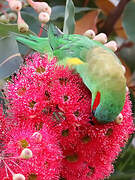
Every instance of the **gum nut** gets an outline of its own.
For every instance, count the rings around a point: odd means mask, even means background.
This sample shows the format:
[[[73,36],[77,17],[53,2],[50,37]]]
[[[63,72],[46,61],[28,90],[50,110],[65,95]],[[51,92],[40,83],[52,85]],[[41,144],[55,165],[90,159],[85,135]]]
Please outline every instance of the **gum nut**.
[[[126,69],[125,66],[121,65],[123,70],[124,75],[126,73]]]
[[[42,138],[42,134],[38,132],[36,132],[32,135],[32,139],[33,137],[36,142],[41,142]]]
[[[3,14],[3,15],[0,16],[0,22],[4,23],[8,23],[9,21],[9,20],[8,16],[7,16]]]
[[[14,13],[9,13],[8,16],[10,21],[16,21],[17,19],[17,15]]]
[[[23,33],[28,32],[29,28],[29,26],[24,22],[20,24],[18,24],[18,28],[19,32]]]
[[[95,32],[92,30],[89,30],[85,31],[86,32],[82,35],[89,37],[90,39],[94,39],[95,37]]]
[[[39,15],[39,21],[44,24],[46,24],[50,19],[50,18],[49,14],[45,12],[41,12]]]
[[[104,44],[107,42],[107,37],[105,33],[101,33],[97,35],[96,35],[94,39],[95,40],[100,42]]]
[[[16,0],[10,0],[9,2],[9,6],[13,11],[17,11],[17,12],[21,10],[22,8],[22,3],[20,1]]]
[[[126,85],[126,92],[129,92],[129,89]]]
[[[14,174],[13,176],[13,180],[25,180],[25,176],[21,174]]]
[[[120,124],[123,120],[123,115],[120,113],[116,118],[115,120],[116,124]]]
[[[117,51],[117,47],[118,49],[117,44],[115,41],[109,41],[109,42],[104,45],[113,51],[113,52]]]
[[[31,150],[27,148],[26,148],[22,150],[20,157],[23,159],[28,159],[32,158],[33,155]]]

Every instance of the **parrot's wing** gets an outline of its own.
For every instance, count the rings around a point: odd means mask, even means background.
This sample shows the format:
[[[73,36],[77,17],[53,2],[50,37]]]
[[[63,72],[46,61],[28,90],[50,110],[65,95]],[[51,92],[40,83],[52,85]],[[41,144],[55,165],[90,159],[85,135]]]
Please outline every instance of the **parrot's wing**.
[[[86,56],[88,51],[91,50],[96,47],[100,47],[113,54],[114,55],[113,51],[105,46],[101,43],[97,41],[91,39],[85,36],[77,34],[71,34],[67,35],[67,34],[58,33],[58,28],[52,24],[50,22],[48,32],[48,40],[53,51],[55,56],[57,57],[59,61],[60,61],[66,58],[64,57],[68,57],[72,58],[72,57],[76,58],[76,57],[80,59],[85,62],[86,62]],[[118,60],[120,59],[116,58],[117,61],[120,61]]]
[[[64,57],[77,58],[78,58],[82,60],[83,61],[85,61],[87,52],[89,49],[97,45],[94,41],[90,40],[88,37],[80,35],[74,34],[66,35],[68,34],[56,34],[56,25],[55,27],[52,23],[51,25],[50,23],[48,33],[48,37],[50,45],[53,50],[55,56],[59,58],[57,59],[60,61],[64,59],[66,58]]]

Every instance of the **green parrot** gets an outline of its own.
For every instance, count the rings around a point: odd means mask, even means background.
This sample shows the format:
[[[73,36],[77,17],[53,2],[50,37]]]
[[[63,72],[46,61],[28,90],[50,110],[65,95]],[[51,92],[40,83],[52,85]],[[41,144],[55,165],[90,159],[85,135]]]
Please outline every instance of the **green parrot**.
[[[94,111],[94,116],[99,123],[107,123],[115,120],[121,111],[124,105],[126,92],[126,82],[123,69],[119,59],[114,53],[114,52],[99,42],[88,38],[88,37],[81,35],[73,34],[67,35],[59,32],[57,28],[53,24],[49,24],[48,37],[46,38],[42,38],[31,35],[27,36],[22,35],[15,38],[20,42],[41,53],[48,53],[50,57],[56,56],[58,60],[57,65],[63,65],[73,69],[78,73],[82,79],[84,83],[92,93],[92,101],[91,106],[92,110],[96,98],[100,93],[100,101],[97,107]]]

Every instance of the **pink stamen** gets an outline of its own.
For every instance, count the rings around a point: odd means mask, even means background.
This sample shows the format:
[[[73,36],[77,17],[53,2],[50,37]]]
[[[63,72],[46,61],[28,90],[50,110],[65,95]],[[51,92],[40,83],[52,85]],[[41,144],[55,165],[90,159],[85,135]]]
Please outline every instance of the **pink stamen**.
[[[3,163],[4,163],[6,168],[9,170],[13,177],[14,173],[15,174],[6,163],[3,159]]]

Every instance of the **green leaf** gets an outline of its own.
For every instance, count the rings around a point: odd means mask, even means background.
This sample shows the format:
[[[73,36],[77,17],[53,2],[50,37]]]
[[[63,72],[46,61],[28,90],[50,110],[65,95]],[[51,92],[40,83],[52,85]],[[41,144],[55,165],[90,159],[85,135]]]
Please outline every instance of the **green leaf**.
[[[6,37],[8,38],[4,38],[0,39],[0,79],[6,78],[7,77],[14,73],[19,67],[20,65],[23,61],[23,60],[19,52],[16,40],[15,39],[11,37]]]
[[[123,26],[126,32],[129,39],[130,40],[134,42],[135,42],[135,25],[134,27],[135,19],[135,1],[130,1],[127,5],[124,11],[123,16]]]
[[[135,45],[131,46],[133,47],[125,47],[121,49],[120,54],[121,58],[124,59],[124,60],[132,72],[135,70],[135,59],[134,61],[135,57],[134,59],[135,55]]]
[[[75,17],[74,19],[75,13],[75,8],[73,3],[72,0],[67,0],[66,3],[65,13],[64,24],[63,30],[64,34],[73,34],[74,33],[75,25]]]
[[[0,23],[0,37],[4,37],[8,36],[10,32],[21,33],[18,31],[18,27],[17,24],[6,24]],[[31,31],[30,30],[27,32],[22,34],[29,35],[27,34],[31,34],[36,35]]]
[[[41,24],[38,19],[39,18],[35,18],[37,17],[32,14],[22,11],[21,13],[22,17],[27,24],[28,24],[31,31],[37,34],[39,33]]]
[[[52,7],[51,20],[53,21],[58,19],[59,18],[64,18],[65,14],[65,6],[61,6],[63,5],[59,6],[56,6]],[[88,11],[97,9],[95,8],[81,7],[75,7],[75,14],[76,14]]]
[[[135,177],[135,173],[118,173],[118,174],[113,176],[108,179],[111,180],[132,180],[134,179],[131,179]]]

